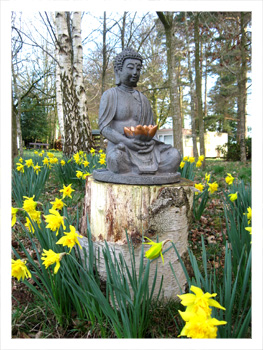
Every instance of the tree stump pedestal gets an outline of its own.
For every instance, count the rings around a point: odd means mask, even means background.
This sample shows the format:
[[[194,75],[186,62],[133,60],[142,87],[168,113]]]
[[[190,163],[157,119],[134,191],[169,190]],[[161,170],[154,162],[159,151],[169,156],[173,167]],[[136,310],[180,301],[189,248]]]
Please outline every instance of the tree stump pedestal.
[[[142,239],[142,233],[155,242],[158,234],[159,242],[168,239],[173,241],[181,257],[187,250],[187,244],[189,225],[192,214],[193,196],[195,191],[193,181],[181,178],[179,182],[173,184],[157,185],[127,185],[95,181],[91,175],[86,181],[83,215],[80,226],[80,232],[84,237],[80,240],[82,246],[88,248],[87,229],[87,215],[89,220],[91,232],[95,249],[103,249],[105,239],[109,246],[115,249],[116,254],[122,253],[128,266],[131,266],[130,256],[126,236],[126,232],[133,243],[135,256],[139,267]],[[174,277],[169,262],[172,265],[181,288],[185,289],[186,280],[178,258],[173,248],[164,254],[164,265],[160,257],[152,263],[149,281],[150,287],[153,280],[156,264],[158,264],[158,272],[155,290],[157,295],[163,274],[163,285],[161,294],[165,299],[174,298],[181,293],[177,282]],[[106,278],[105,265],[103,261],[103,254],[101,253],[98,269],[102,280]],[[150,246],[144,245],[146,252]],[[169,248],[168,242],[163,249]]]

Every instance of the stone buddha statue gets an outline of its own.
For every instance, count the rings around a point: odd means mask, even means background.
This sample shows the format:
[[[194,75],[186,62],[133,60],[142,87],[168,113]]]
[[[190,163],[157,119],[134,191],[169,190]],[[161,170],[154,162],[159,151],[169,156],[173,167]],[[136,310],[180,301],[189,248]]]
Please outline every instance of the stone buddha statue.
[[[148,100],[142,93],[135,89],[139,80],[143,60],[140,54],[132,49],[127,48],[117,55],[114,64],[114,68],[117,86],[104,92],[101,98],[99,113],[99,128],[102,135],[108,140],[107,151],[107,170],[95,171],[93,173],[94,178],[101,181],[132,184],[153,184],[178,182],[181,174],[177,172],[181,159],[180,153],[170,145],[160,142],[156,136],[150,139],[142,139],[134,137],[129,137],[125,132],[125,128],[130,128],[134,130],[138,125],[146,127],[154,124],[152,109]]]

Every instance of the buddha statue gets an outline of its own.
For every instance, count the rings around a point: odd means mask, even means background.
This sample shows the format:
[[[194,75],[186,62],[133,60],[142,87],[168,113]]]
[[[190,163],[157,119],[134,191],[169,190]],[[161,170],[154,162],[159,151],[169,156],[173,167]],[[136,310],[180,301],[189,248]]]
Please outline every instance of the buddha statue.
[[[138,183],[147,184],[156,183],[156,178],[160,178],[157,183],[169,183],[179,181],[180,175],[177,171],[181,160],[181,156],[177,149],[158,140],[157,136],[140,137],[137,132],[144,129],[146,132],[153,129],[154,120],[152,110],[148,99],[140,92],[135,88],[139,80],[143,60],[140,54],[130,48],[126,48],[121,53],[117,55],[114,64],[114,68],[117,86],[104,92],[101,98],[99,113],[99,128],[101,133],[108,141],[106,155],[107,153],[107,171],[94,171],[93,175],[96,180],[120,183]],[[131,129],[135,131],[133,138],[132,136]]]

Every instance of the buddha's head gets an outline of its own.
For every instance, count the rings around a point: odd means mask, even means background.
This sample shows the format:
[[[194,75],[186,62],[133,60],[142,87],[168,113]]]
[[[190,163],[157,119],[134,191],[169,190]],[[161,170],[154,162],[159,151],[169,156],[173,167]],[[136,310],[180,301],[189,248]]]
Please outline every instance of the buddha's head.
[[[142,65],[143,60],[141,55],[137,52],[134,50],[130,48],[125,48],[122,52],[117,55],[114,62],[114,69],[116,81],[116,85],[120,85],[121,83],[125,83],[128,85],[130,84],[131,86],[136,87],[138,82]],[[128,79],[129,81],[126,80]]]

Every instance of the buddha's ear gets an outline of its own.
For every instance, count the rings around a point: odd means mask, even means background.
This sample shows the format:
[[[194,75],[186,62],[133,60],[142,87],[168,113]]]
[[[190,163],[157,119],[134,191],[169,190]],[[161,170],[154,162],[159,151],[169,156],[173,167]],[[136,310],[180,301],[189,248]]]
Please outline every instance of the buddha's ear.
[[[117,70],[115,70],[115,83],[117,86],[120,85],[121,82],[120,79],[119,71]]]

